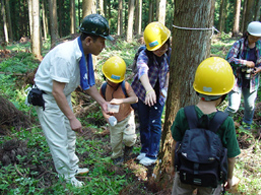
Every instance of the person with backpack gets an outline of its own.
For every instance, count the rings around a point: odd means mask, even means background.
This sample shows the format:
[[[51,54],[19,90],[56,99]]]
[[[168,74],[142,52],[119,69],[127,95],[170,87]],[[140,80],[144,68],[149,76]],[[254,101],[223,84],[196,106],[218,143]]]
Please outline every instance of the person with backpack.
[[[122,58],[115,56],[109,58],[102,67],[102,72],[106,79],[106,80],[102,85],[100,89],[100,93],[104,99],[110,103],[108,107],[108,113],[102,111],[103,114],[106,120],[109,124],[110,136],[110,140],[112,148],[112,153],[111,157],[115,165],[120,165],[128,160],[133,150],[133,146],[136,141],[135,122],[135,118],[134,111],[131,106],[131,104],[137,103],[138,99],[129,83],[125,81],[126,64]]]
[[[79,160],[75,152],[76,148],[76,132],[82,133],[82,124],[76,117],[73,112],[71,97],[71,93],[80,85],[83,91],[91,96],[100,106],[106,112],[108,104],[99,93],[95,85],[95,80],[93,66],[92,55],[99,55],[101,51],[105,48],[105,39],[114,40],[109,34],[110,30],[108,22],[104,17],[98,14],[90,14],[83,19],[79,28],[81,35],[74,40],[59,44],[46,54],[39,66],[34,78],[35,84],[28,95],[30,100],[28,102],[34,105],[43,131],[47,141],[54,163],[58,176],[62,179],[76,187],[82,187],[85,183],[79,180],[74,176],[90,172],[88,168],[80,168],[78,164]]]
[[[169,71],[168,56],[167,54],[170,47],[170,30],[161,23],[159,22],[151,22],[146,27],[143,35],[146,47],[145,50],[140,51],[137,61],[137,71],[133,78],[132,87],[139,99],[137,109],[140,125],[141,152],[136,159],[145,166],[149,166],[155,163],[158,155],[161,136],[161,118],[163,109],[166,99],[168,84]]]
[[[197,194],[220,194],[222,191],[221,183],[225,183],[224,187],[229,190],[232,185],[232,178],[235,161],[235,157],[240,154],[240,150],[237,139],[233,119],[228,114],[217,110],[217,106],[221,104],[234,85],[235,79],[231,67],[227,61],[219,57],[210,57],[201,62],[196,71],[194,80],[193,87],[200,99],[196,105],[189,106],[182,108],[178,111],[174,122],[171,128],[173,140],[173,162],[175,173],[172,195],[179,195],[192,194],[197,188]]]
[[[236,78],[235,86],[228,96],[229,102],[228,106],[225,111],[232,117],[238,110],[240,106],[241,102],[241,94],[244,98],[244,115],[242,123],[245,129],[250,129],[252,124],[254,113],[259,84],[261,67],[261,22],[257,21],[252,21],[248,26],[247,31],[242,38],[235,42],[229,51],[226,58],[232,67]]]

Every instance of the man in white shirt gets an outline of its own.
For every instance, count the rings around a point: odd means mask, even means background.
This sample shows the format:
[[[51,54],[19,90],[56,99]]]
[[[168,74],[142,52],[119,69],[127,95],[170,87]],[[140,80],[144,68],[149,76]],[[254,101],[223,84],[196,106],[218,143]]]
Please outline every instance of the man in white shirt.
[[[103,110],[107,112],[107,103],[98,92],[95,85],[95,81],[91,55],[98,55],[105,47],[105,39],[114,40],[109,34],[109,28],[108,21],[102,16],[98,14],[91,14],[84,18],[80,27],[81,35],[74,40],[63,43],[57,46],[48,53],[40,64],[35,76],[35,86],[44,92],[42,96],[44,106],[36,106],[37,114],[50,149],[56,170],[59,176],[64,178],[68,182],[77,187],[81,187],[85,184],[75,178],[76,174],[88,173],[88,168],[78,168],[79,159],[75,153],[76,132],[82,132],[82,126],[80,122],[73,113],[71,99],[71,94],[80,84],[84,91],[97,101]]]

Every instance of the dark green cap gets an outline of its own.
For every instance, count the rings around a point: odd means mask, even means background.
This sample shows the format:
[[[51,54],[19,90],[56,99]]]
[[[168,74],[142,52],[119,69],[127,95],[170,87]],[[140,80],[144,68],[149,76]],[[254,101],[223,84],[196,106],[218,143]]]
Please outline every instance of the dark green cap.
[[[115,39],[109,35],[110,31],[110,28],[107,19],[105,18],[101,15],[97,14],[90,14],[83,19],[81,24],[79,27],[80,32],[88,34],[95,35],[102,37],[111,41]]]

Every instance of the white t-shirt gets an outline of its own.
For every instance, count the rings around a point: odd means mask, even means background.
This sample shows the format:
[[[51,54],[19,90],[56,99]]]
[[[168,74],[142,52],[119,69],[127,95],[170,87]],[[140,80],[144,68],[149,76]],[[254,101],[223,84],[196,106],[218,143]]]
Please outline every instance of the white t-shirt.
[[[38,69],[36,73],[34,81],[37,87],[47,93],[52,93],[53,84],[53,80],[64,83],[66,83],[64,90],[64,94],[67,96],[71,94],[77,87],[80,83],[80,75],[79,62],[82,56],[81,50],[78,45],[77,38],[75,40],[62,43],[54,48],[45,56]]]

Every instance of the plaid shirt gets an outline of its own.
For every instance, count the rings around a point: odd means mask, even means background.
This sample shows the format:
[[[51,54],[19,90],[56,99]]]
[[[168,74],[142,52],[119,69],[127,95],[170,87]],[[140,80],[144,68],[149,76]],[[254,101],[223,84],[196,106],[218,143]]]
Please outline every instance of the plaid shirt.
[[[158,79],[159,81],[159,94],[162,94],[160,92],[165,86],[166,82],[167,74],[169,71],[169,66],[167,62],[167,54],[164,54],[163,59],[159,65],[157,61],[158,60],[154,59],[153,58],[153,63],[151,63],[150,67],[148,67],[148,63],[149,59],[144,49],[143,51],[141,51],[137,59],[137,65],[138,71],[135,75],[133,79],[133,81],[131,85],[138,98],[144,102],[145,102],[146,93],[145,89],[140,81],[140,77],[147,73],[149,80],[149,81],[152,87],[154,88],[157,81]],[[164,105],[166,98],[161,95],[160,95],[159,100],[159,104]]]
[[[230,49],[226,59],[231,65],[234,73],[236,77],[236,83],[235,81],[234,91],[238,91],[242,86],[242,80],[240,72],[240,68],[241,68],[246,65],[249,49],[248,44],[248,40],[244,41],[244,38],[239,39],[241,40],[236,41]],[[259,72],[258,74],[252,77],[250,81],[250,92],[252,92],[258,89],[259,83],[259,74],[260,76]],[[261,67],[261,42],[259,39],[256,43],[256,54],[257,60],[255,66],[256,67]]]

